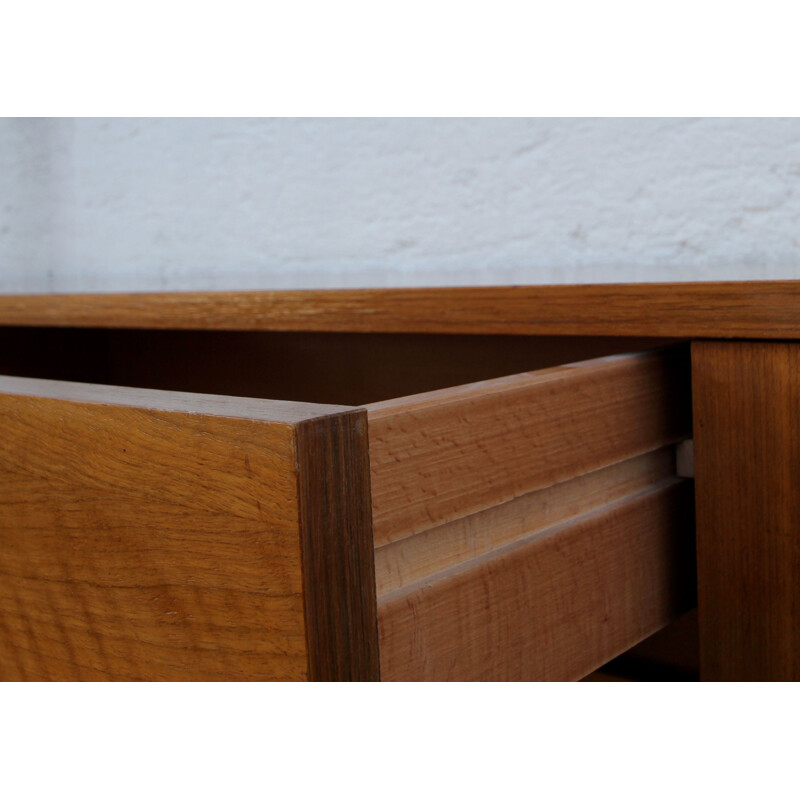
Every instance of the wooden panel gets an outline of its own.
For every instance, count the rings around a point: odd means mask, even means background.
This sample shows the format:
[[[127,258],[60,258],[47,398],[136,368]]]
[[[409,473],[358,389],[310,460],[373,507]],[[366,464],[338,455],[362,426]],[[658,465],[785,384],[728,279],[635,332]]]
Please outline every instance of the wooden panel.
[[[688,353],[682,348],[648,354],[617,356],[463,386],[368,406],[375,543],[380,546],[507,501],[527,493],[664,446],[687,436],[691,427]]]
[[[379,597],[382,679],[386,680],[575,680],[584,676],[677,617],[694,605],[694,547],[691,482],[674,479],[488,553],[445,571]]]
[[[514,541],[632,494],[649,488],[663,480],[675,475],[675,448],[669,447],[640,456],[520,497],[485,510],[380,547],[375,550],[377,593],[383,594],[483,554]]]
[[[692,348],[698,529],[698,574],[701,674],[702,680],[800,680],[800,492],[797,485],[800,472],[800,345],[788,343],[723,342],[697,342]]]
[[[357,607],[370,599],[359,582],[371,571],[371,558],[364,563],[365,544],[370,538],[368,517],[354,496],[366,490],[364,413],[340,408],[101,387],[0,377],[0,675],[5,679],[65,680],[98,679],[156,680],[287,679],[377,676],[374,614]],[[330,575],[331,556],[352,559],[339,576]],[[308,461],[322,454],[326,479]],[[346,545],[334,544],[338,535],[349,537]],[[312,577],[321,583],[308,590]]]
[[[297,455],[299,474],[300,524],[302,546],[306,619],[310,675],[313,680],[379,680],[378,633],[369,475],[366,412],[352,411],[301,421],[297,427]]]
[[[624,336],[790,338],[800,337],[800,283],[792,281],[753,282],[607,284],[603,285],[340,290],[305,291],[13,296],[0,297],[0,324],[15,325],[254,330],[266,330],[567,335],[620,335]]]

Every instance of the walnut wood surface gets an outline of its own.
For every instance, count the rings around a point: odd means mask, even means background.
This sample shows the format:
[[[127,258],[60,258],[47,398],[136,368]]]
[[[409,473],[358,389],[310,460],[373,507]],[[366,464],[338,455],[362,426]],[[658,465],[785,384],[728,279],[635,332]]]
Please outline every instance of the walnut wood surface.
[[[798,480],[800,473],[800,344],[769,342],[697,342],[692,346],[698,534],[698,576],[701,676],[702,680],[800,680],[800,494]]]
[[[673,479],[585,514],[379,597],[382,679],[387,680],[574,680],[582,677],[690,609],[694,603],[694,541],[691,482]]]
[[[379,674],[378,635],[366,412],[360,410],[304,420],[296,427],[301,538],[303,561],[304,589],[310,677],[314,680],[378,680]]]
[[[367,406],[369,415],[374,535],[378,547],[499,504],[528,493],[659,448],[688,436],[691,428],[688,352],[681,347],[652,353],[611,357],[473,384]]]
[[[620,284],[597,285],[300,291],[8,296],[0,297],[0,325],[16,325],[197,329],[512,334],[654,336],[659,337],[800,338],[800,282],[788,281],[749,282]]]
[[[359,606],[370,601],[371,558],[365,558],[365,544],[371,537],[365,508],[366,452],[364,412],[310,405],[196,396],[0,377],[0,676],[5,679],[66,680],[93,679],[165,680],[378,678],[374,612]],[[330,569],[334,559],[343,566],[340,573]]]

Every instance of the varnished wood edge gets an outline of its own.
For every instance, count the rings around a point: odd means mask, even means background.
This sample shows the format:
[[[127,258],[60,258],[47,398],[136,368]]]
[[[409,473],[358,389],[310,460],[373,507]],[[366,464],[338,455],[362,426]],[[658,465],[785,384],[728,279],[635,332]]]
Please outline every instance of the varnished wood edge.
[[[305,614],[310,679],[321,681],[351,680],[364,681],[380,679],[377,609],[375,582],[367,418],[363,408],[352,411],[300,422],[295,429]]]
[[[293,425],[308,419],[318,419],[327,415],[349,411],[352,407],[346,406],[187,392],[35,378],[0,375],[0,393],[84,404],[125,406],[159,412],[202,415],[287,425]]]
[[[662,360],[669,372],[677,372],[676,363],[680,362],[688,374],[689,364],[689,352],[687,344],[680,342],[643,350],[589,358],[534,370],[398,397],[366,404],[365,408],[371,421],[391,417],[397,414],[462,403],[496,394],[499,398],[513,391],[536,391],[566,382],[584,381],[597,375],[602,376],[610,369],[638,364],[653,363]]]
[[[800,281],[782,281],[665,283],[358,289],[113,294],[17,295],[0,296],[0,325],[220,330],[241,330],[572,335],[644,336],[690,338],[800,338]]]

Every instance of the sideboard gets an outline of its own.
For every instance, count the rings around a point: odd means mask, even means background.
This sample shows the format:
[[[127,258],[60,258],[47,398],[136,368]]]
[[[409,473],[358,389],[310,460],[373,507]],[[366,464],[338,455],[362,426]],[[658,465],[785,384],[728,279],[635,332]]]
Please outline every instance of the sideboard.
[[[800,282],[767,282],[93,295],[2,296],[0,305],[0,680],[576,680],[585,676],[697,606],[702,680],[797,680],[800,669]]]

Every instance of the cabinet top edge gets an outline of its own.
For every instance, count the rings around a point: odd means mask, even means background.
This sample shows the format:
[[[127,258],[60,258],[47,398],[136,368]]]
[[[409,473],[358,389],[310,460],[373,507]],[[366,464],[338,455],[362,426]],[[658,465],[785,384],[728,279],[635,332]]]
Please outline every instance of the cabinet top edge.
[[[414,288],[328,289],[147,293],[0,295],[0,326],[14,326],[328,332],[641,336],[703,338],[800,338],[800,280],[760,281]]]

